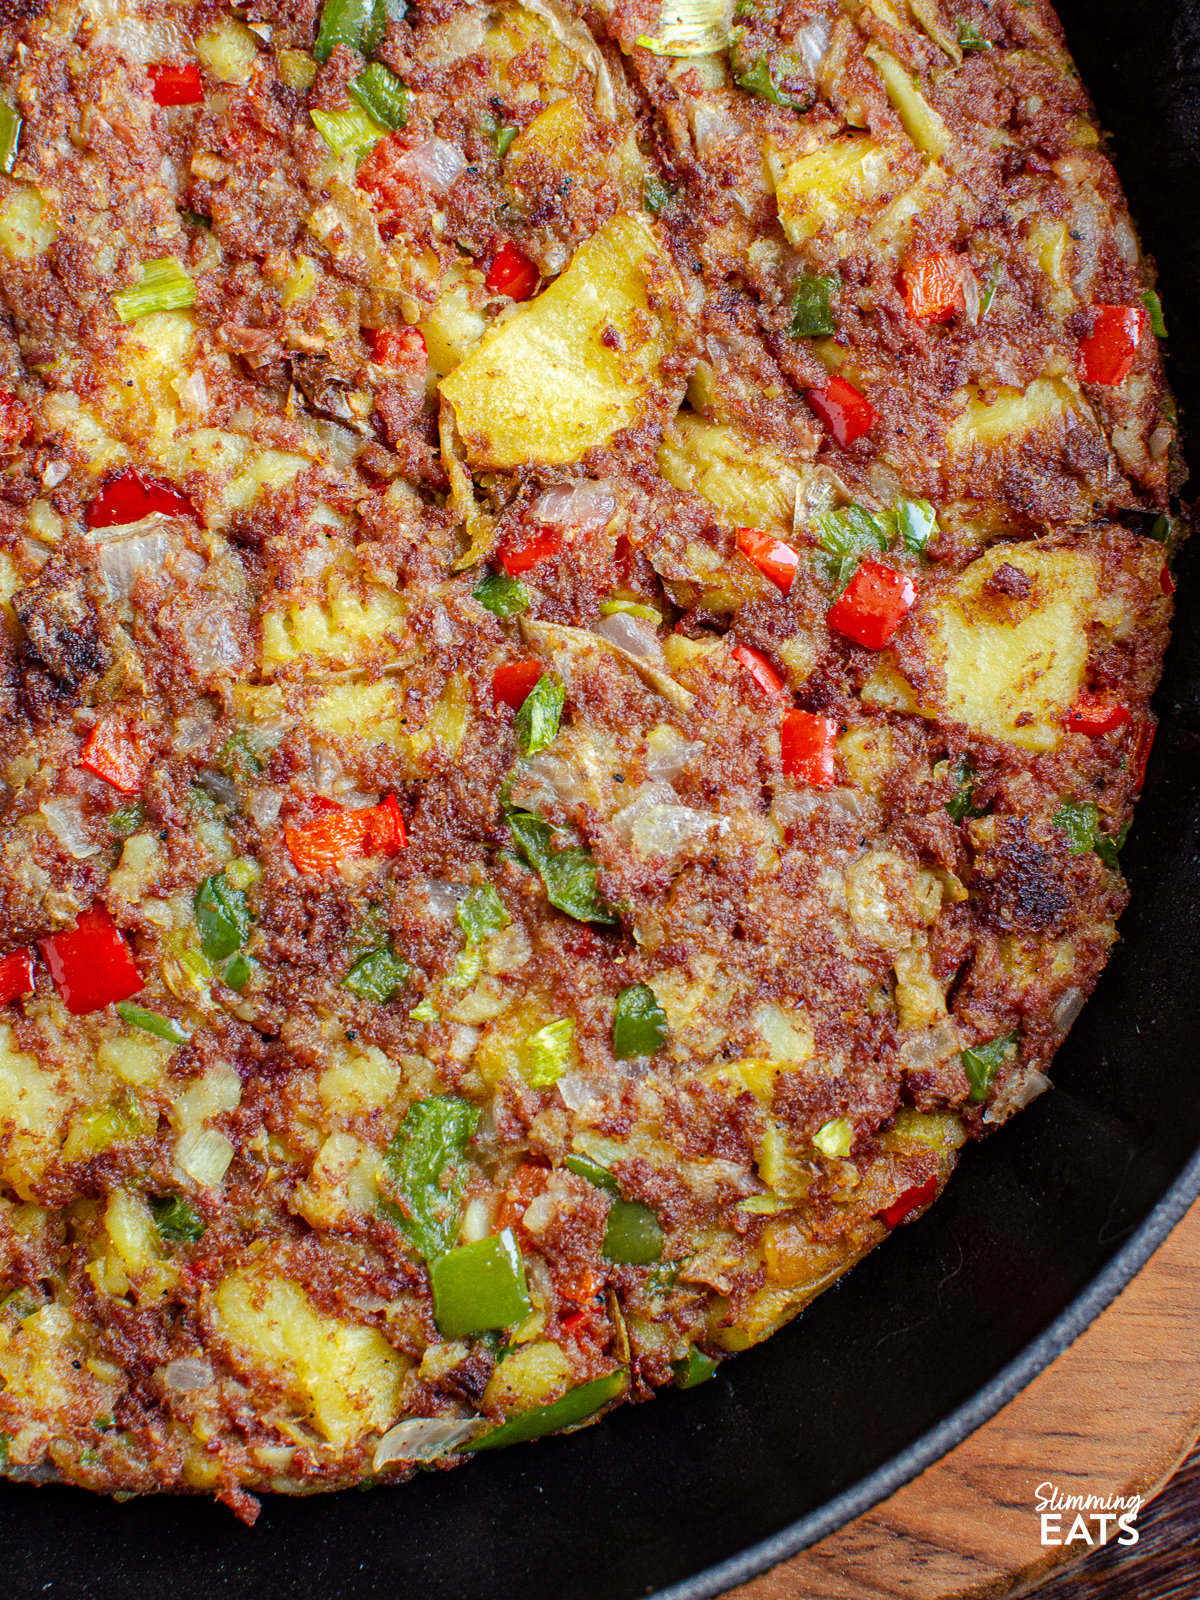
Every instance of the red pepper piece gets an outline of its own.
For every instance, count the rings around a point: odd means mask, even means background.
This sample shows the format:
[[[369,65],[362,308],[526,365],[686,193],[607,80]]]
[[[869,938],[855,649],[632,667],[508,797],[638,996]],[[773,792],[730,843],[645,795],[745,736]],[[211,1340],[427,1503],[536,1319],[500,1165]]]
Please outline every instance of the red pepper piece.
[[[198,63],[192,62],[153,64],[149,68],[153,99],[159,106],[170,106],[201,103],[204,98]]]
[[[1067,725],[1072,731],[1083,733],[1090,738],[1097,738],[1130,722],[1131,714],[1127,706],[1096,692],[1084,690],[1080,693],[1068,712]]]
[[[562,547],[562,536],[556,529],[538,526],[522,535],[509,538],[499,551],[499,558],[507,573],[512,577],[522,573],[558,554]]]
[[[0,453],[10,454],[20,449],[29,439],[33,426],[33,416],[29,409],[17,396],[6,390],[0,390]]]
[[[844,378],[834,375],[823,389],[809,389],[806,394],[809,404],[828,429],[839,446],[846,447],[867,432],[877,419],[877,414],[867,399]]]
[[[1160,572],[1160,589],[1163,595],[1169,597],[1175,593],[1176,585],[1169,564],[1165,561]]]
[[[0,1005],[6,1005],[15,999],[34,992],[35,986],[32,953],[28,948],[21,948],[0,961]]]
[[[535,1198],[543,1192],[549,1181],[551,1175],[549,1170],[531,1163],[525,1163],[518,1168],[509,1181],[499,1208],[494,1226],[497,1233],[511,1227],[519,1230],[525,1211]]]
[[[296,869],[307,874],[315,874],[336,866],[343,859],[358,856],[393,856],[407,846],[407,833],[400,807],[395,795],[389,795],[380,805],[356,810],[328,809],[328,801],[319,808],[319,815],[304,826],[285,828],[285,841]]]
[[[515,711],[519,709],[540,678],[544,669],[541,660],[528,660],[517,662],[507,663],[497,668],[493,674],[492,691],[494,705],[506,705]]]
[[[406,161],[411,144],[402,134],[392,133],[386,137],[379,139],[366,159],[358,169],[355,180],[357,185],[368,193],[378,208],[384,211],[399,210],[413,194],[414,178]]]
[[[109,721],[99,723],[92,729],[80,753],[78,764],[110,784],[122,794],[135,795],[140,793],[144,783],[145,759],[141,748],[120,723]]]
[[[871,560],[863,560],[841,596],[827,612],[828,626],[866,648],[880,649],[891,639],[915,602],[916,586],[906,574]]]
[[[419,329],[411,326],[381,328],[375,331],[372,337],[373,354],[377,363],[382,366],[411,375],[422,375],[428,370],[428,359],[426,341]]]
[[[1138,796],[1144,787],[1147,774],[1148,765],[1157,729],[1157,722],[1153,717],[1147,717],[1139,730],[1131,759],[1131,768],[1134,775],[1133,794]]]
[[[931,322],[947,321],[955,315],[963,303],[962,265],[959,256],[949,252],[933,252],[913,258],[905,263],[900,276],[901,287],[909,314],[916,320]]]
[[[936,1176],[905,1191],[888,1207],[876,1215],[889,1228],[894,1228],[906,1219],[914,1211],[932,1201],[937,1193],[938,1181]]]
[[[732,655],[750,674],[754,681],[762,691],[773,696],[783,693],[784,683],[770,661],[763,653],[752,647],[737,643],[733,648]]]
[[[505,241],[496,255],[485,281],[485,286],[490,292],[505,295],[517,301],[530,299],[536,291],[540,275],[537,266],[510,241]]]
[[[129,998],[143,989],[144,981],[135,963],[129,946],[104,905],[98,901],[91,908],[80,913],[74,927],[40,940],[38,944],[63,1002],[72,1014],[83,1014]]]
[[[1117,385],[1123,382],[1132,368],[1137,350],[1148,322],[1148,315],[1144,308],[1100,304],[1092,307],[1093,324],[1091,334],[1080,342],[1078,353],[1079,372],[1085,382],[1100,385]]]
[[[833,719],[800,710],[791,710],[784,714],[781,731],[781,751],[783,773],[811,787],[830,787],[835,782],[835,753],[838,725]]]
[[[86,526],[93,528],[130,524],[156,513],[172,516],[186,516],[199,520],[198,514],[190,499],[168,483],[151,479],[144,479],[136,469],[130,467],[123,469],[110,479],[88,505],[85,515]]]
[[[797,552],[789,545],[770,534],[747,527],[740,527],[735,531],[738,548],[754,565],[784,593],[789,591],[797,571],[799,560]]]

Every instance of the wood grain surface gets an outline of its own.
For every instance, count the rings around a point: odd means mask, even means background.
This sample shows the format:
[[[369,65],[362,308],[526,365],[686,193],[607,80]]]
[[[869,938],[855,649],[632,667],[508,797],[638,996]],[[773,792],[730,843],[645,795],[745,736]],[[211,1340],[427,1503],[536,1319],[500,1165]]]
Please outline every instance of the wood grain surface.
[[[1088,1555],[1083,1540],[1055,1548],[1043,1547],[1035,1491],[1050,1482],[1064,1495],[1151,1497],[1168,1480],[1200,1436],[1200,1206],[1198,1201],[1135,1280],[1074,1345],[983,1428],[891,1498],[818,1545],[737,1590],[725,1600],[986,1600],[1036,1593],[1038,1600],[1080,1600],[1084,1597],[1192,1600],[1200,1593],[1200,1465],[1182,1474],[1164,1513],[1141,1511],[1137,1546],[1108,1545],[1047,1585],[1047,1575]]]

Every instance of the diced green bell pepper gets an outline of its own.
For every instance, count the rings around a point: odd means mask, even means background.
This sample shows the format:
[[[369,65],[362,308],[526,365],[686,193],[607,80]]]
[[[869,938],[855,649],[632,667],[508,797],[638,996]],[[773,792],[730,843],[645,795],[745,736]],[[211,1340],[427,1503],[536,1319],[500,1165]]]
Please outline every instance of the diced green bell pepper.
[[[620,991],[616,999],[612,1033],[614,1054],[619,1061],[654,1055],[661,1047],[668,1034],[667,1017],[652,988],[644,983],[637,983]]]
[[[831,295],[839,286],[839,280],[834,277],[802,271],[793,282],[791,299],[792,313],[789,331],[793,337],[817,337],[834,335],[837,331],[837,324],[831,308]]]
[[[164,1241],[175,1243],[196,1243],[202,1238],[206,1230],[206,1224],[190,1201],[178,1194],[155,1199],[151,1203],[151,1210],[158,1233]]]
[[[988,1042],[965,1049],[960,1054],[961,1063],[971,1086],[969,1098],[974,1102],[984,1102],[997,1072],[1002,1064],[1016,1053],[1018,1036],[1015,1031]]]
[[[447,1251],[432,1262],[430,1270],[435,1320],[442,1337],[453,1340],[509,1327],[524,1320],[531,1312],[522,1256],[511,1228],[499,1233]]]
[[[489,883],[471,889],[458,904],[456,911],[456,921],[468,944],[477,944],[508,925],[510,918],[494,886]]]
[[[191,1037],[190,1032],[174,1019],[143,1008],[127,1001],[117,1003],[116,1009],[122,1020],[131,1026],[136,1027],[172,1044],[183,1044]]]
[[[619,1184],[614,1174],[599,1163],[583,1155],[571,1155],[566,1158],[564,1165],[570,1171],[580,1176],[618,1198],[620,1194]]]
[[[649,1265],[661,1259],[664,1239],[661,1225],[655,1212],[640,1202],[616,1199],[610,1208],[601,1252],[605,1259],[616,1264]]]
[[[462,1453],[502,1447],[531,1440],[582,1424],[624,1393],[628,1382],[625,1368],[571,1389],[559,1400],[548,1406],[534,1408],[511,1417],[496,1429],[459,1447]]]
[[[338,44],[345,45],[367,56],[371,55],[383,40],[387,19],[387,12],[382,0],[325,0],[312,56],[320,63],[326,62]]]
[[[411,968],[386,945],[366,952],[353,963],[341,981],[341,985],[362,999],[382,1004],[392,999],[408,978]]]
[[[682,1389],[688,1389],[704,1382],[714,1376],[721,1363],[692,1344],[686,1358],[672,1363],[675,1386]]]
[[[530,596],[525,586],[520,580],[502,572],[485,572],[476,584],[472,596],[479,604],[499,618],[508,618],[528,610],[531,604]]]
[[[17,156],[23,119],[7,102],[0,101],[0,171],[8,175],[12,172]]]
[[[544,672],[518,709],[514,722],[514,731],[523,754],[528,756],[548,747],[558,735],[566,695],[565,684]]]
[[[888,547],[888,536],[878,521],[860,505],[852,504],[826,513],[818,518],[818,543],[820,547],[817,563],[819,569],[836,594],[840,594],[855,572],[864,556],[885,551]]]
[[[417,1101],[408,1110],[384,1157],[384,1183],[380,1211],[394,1221],[420,1255],[430,1262],[448,1251],[458,1230],[460,1208],[467,1177],[465,1151],[478,1123],[479,1110],[461,1097],[442,1094]]]
[[[232,955],[246,942],[252,928],[252,919],[245,893],[229,885],[223,871],[204,879],[194,895],[194,912],[204,954],[211,961],[221,961]]]
[[[618,924],[620,919],[616,910],[605,902],[598,889],[596,863],[589,850],[579,846],[554,849],[553,830],[545,821],[529,812],[513,811],[508,814],[507,820],[521,854],[542,879],[550,903],[577,920],[603,924]]]
[[[409,96],[407,88],[398,76],[382,63],[372,62],[348,84],[349,93],[370,116],[387,129],[395,131],[406,126]]]

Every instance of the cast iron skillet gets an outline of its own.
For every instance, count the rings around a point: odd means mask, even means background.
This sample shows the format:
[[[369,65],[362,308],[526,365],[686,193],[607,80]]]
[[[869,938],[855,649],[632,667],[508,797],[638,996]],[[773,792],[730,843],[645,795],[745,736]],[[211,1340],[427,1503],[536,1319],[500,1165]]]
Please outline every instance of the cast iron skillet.
[[[343,1600],[626,1600],[664,1590],[659,1600],[706,1600],[812,1542],[870,1506],[966,1436],[1075,1338],[1149,1255],[1200,1188],[1200,994],[1200,631],[1196,549],[1181,561],[1180,622],[1157,703],[1162,725],[1125,865],[1135,893],[1118,950],[1056,1064],[1056,1087],[984,1146],[968,1151],[944,1198],[922,1222],[897,1234],[786,1331],[729,1364],[705,1387],[620,1411],[590,1431],[480,1458],[463,1469],[372,1492],[269,1502],[252,1531],[206,1500],[147,1499],[120,1506],[65,1488],[0,1487],[0,1573],[8,1600],[203,1600],[224,1596],[274,1600],[322,1591]],[[1200,0],[1064,0],[1063,14],[1080,70],[1114,139],[1117,162],[1145,241],[1161,265],[1173,384],[1185,409],[1200,413],[1200,232]]]

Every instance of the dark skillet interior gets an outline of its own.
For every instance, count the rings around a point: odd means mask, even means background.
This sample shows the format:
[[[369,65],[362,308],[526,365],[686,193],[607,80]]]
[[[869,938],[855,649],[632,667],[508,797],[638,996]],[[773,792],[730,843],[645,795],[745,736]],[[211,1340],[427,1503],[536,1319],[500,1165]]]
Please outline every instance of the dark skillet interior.
[[[252,1532],[208,1501],[151,1499],[120,1506],[71,1490],[3,1486],[0,1496],[4,1589],[10,1600],[48,1593],[54,1600],[167,1600],[254,1595],[259,1600],[323,1591],[343,1599],[466,1600],[626,1600],[677,1584],[673,1600],[698,1600],[817,1535],[834,1499],[860,1486],[859,1507],[886,1490],[879,1468],[910,1475],[929,1459],[930,1447],[909,1448],[943,1421],[942,1449],[969,1429],[954,1413],[1065,1312],[1120,1248],[1152,1243],[1154,1208],[1200,1143],[1200,758],[1199,548],[1181,560],[1181,618],[1158,703],[1162,727],[1125,865],[1135,894],[1110,966],[1056,1065],[1057,1087],[985,1146],[969,1152],[945,1197],[918,1226],[903,1230],[786,1331],[692,1394],[671,1393],[571,1438],[516,1449],[398,1488],[268,1504]],[[1096,100],[1145,242],[1160,264],[1174,386],[1186,413],[1200,416],[1200,0],[1071,0],[1061,7],[1081,74]],[[740,1569],[704,1573],[746,1550]],[[747,1549],[792,1528],[770,1552]]]

